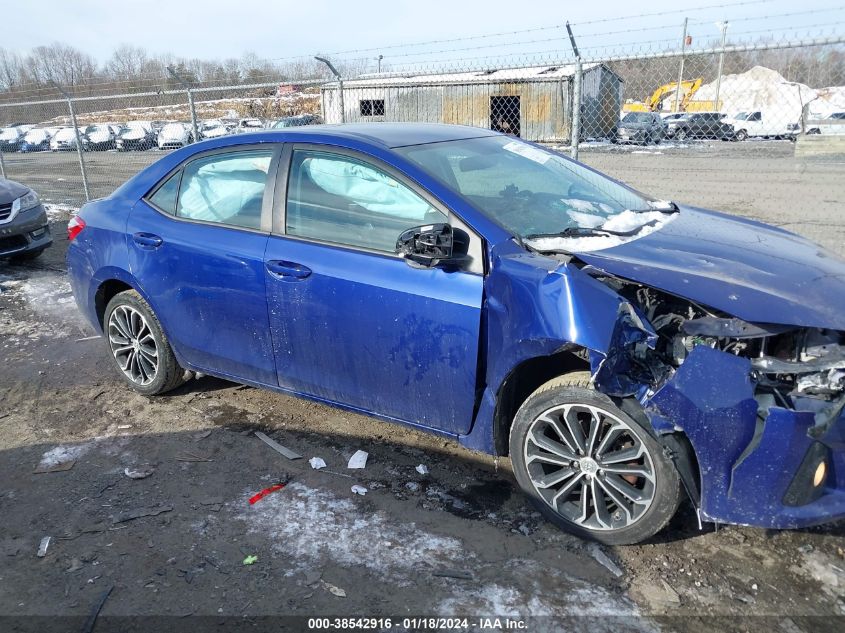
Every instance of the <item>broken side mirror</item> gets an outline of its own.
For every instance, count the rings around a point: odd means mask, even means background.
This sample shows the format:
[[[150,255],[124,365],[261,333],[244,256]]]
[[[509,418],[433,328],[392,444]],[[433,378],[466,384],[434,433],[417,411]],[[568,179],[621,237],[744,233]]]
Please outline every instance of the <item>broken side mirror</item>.
[[[463,231],[453,229],[450,224],[440,223],[420,226],[409,229],[400,234],[396,246],[396,252],[404,257],[408,264],[415,267],[428,268],[439,266],[459,267],[468,261],[469,236]]]

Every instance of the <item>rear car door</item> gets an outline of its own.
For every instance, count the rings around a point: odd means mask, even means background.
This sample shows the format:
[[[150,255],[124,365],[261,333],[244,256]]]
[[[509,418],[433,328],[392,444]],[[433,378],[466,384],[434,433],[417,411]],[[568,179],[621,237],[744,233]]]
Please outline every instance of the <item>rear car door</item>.
[[[281,175],[275,191],[286,190],[285,205],[277,204],[277,224],[268,244],[266,259],[268,300],[280,387],[381,415],[453,433],[466,432],[471,426],[475,396],[483,282],[480,239],[473,234],[477,261],[467,269],[413,268],[394,252],[397,238],[405,229],[441,221],[462,227],[459,219],[391,167],[362,154],[315,145],[299,145],[291,147],[287,178]]]
[[[275,366],[267,312],[264,255],[271,226],[273,183],[281,149],[265,144],[260,146],[241,146],[208,152],[192,158],[166,177],[132,209],[127,229],[131,271],[150,301],[177,355],[194,368],[266,384],[275,384]]]

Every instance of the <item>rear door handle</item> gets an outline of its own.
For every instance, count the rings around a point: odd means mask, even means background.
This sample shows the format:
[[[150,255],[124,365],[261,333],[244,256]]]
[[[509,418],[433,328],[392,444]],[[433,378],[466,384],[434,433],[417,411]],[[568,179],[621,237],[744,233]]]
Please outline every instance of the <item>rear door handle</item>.
[[[135,243],[142,247],[149,248],[157,248],[163,244],[163,239],[160,237],[154,234],[143,232],[139,232],[132,235]]]
[[[298,263],[282,260],[270,260],[266,262],[266,268],[272,275],[289,281],[293,281],[307,278],[312,272],[310,268]]]

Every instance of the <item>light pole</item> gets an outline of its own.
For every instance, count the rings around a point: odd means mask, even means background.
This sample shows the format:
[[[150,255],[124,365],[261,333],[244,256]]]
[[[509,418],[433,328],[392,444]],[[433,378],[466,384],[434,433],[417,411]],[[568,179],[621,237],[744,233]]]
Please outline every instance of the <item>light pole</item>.
[[[721,40],[717,78],[716,82],[714,106],[714,110],[721,111],[720,102],[720,88],[723,71],[724,59],[724,50],[726,42],[726,34],[728,26],[728,21],[724,21],[715,24],[721,30]]]
[[[381,71],[381,63],[384,56],[381,54],[380,53],[377,59],[378,63],[378,72],[380,75]]]
[[[673,112],[678,112],[679,110],[680,93],[683,80],[686,45],[687,47],[688,18],[685,18],[683,27],[681,57],[679,67],[679,74],[675,94]]]
[[[341,119],[341,123],[345,123],[345,112],[343,90],[343,80],[341,75],[328,59],[319,56],[315,56],[315,59],[325,64],[336,78],[339,84],[339,102]]]

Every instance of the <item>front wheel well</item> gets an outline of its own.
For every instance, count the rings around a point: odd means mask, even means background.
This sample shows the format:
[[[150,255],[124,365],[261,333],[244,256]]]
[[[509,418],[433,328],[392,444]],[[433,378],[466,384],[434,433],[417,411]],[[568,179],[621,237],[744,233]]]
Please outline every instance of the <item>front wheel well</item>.
[[[105,309],[111,299],[117,294],[121,292],[134,289],[130,285],[122,281],[114,279],[110,279],[102,283],[98,288],[95,295],[95,309],[101,330],[104,326],[105,318]]]
[[[579,348],[571,348],[546,356],[532,358],[522,362],[511,371],[502,383],[497,394],[494,418],[494,447],[496,455],[507,455],[509,451],[509,435],[514,416],[521,405],[537,388],[552,379],[568,373],[590,369],[586,350]]]

